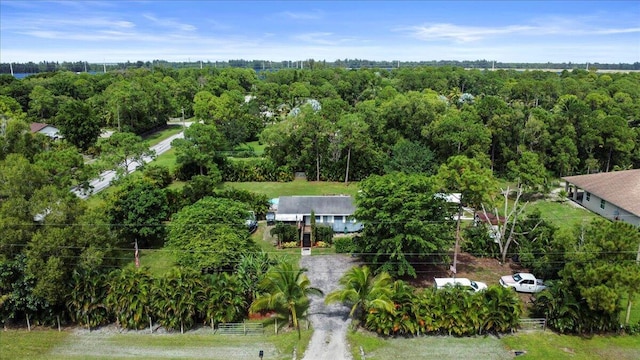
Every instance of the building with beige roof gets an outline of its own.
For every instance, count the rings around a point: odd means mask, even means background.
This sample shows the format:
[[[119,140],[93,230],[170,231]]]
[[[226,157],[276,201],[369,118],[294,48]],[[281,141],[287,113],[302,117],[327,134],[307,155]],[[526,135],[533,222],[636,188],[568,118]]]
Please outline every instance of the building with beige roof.
[[[640,227],[640,169],[629,170],[574,176],[569,176],[561,178],[566,181],[566,188],[570,198],[590,210],[610,220],[627,222]]]

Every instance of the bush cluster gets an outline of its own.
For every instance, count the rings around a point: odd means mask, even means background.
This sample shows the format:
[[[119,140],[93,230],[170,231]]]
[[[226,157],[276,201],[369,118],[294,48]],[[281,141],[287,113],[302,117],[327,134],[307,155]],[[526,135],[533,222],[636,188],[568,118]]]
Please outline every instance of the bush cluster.
[[[230,182],[287,182],[294,180],[294,173],[288,167],[284,166],[279,167],[271,161],[266,159],[251,159],[249,160],[235,161],[231,160],[224,163],[221,167],[223,181]]]
[[[350,237],[338,237],[333,240],[333,244],[337,253],[350,253],[354,251],[355,250],[355,246],[352,238]]]

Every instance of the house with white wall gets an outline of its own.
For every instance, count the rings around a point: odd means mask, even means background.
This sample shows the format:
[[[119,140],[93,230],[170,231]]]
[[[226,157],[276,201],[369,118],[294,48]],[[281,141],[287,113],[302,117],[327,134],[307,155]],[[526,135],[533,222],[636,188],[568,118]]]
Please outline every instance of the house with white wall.
[[[620,171],[583,175],[563,177],[568,195],[570,199],[580,204],[586,208],[602,216],[613,221],[624,221],[640,228],[640,169]]]
[[[314,213],[316,224],[329,226],[333,228],[334,232],[354,232],[362,230],[362,224],[351,218],[355,210],[355,205],[354,200],[351,196],[345,195],[333,195],[329,196],[283,196],[278,199],[277,210],[275,216],[275,221],[292,224],[300,224],[304,226],[310,226],[311,222],[311,213]]]

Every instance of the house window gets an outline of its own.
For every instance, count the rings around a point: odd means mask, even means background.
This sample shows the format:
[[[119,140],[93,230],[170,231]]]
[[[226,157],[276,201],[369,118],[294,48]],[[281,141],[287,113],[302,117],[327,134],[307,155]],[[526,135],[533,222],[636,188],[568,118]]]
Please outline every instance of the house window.
[[[606,204],[605,200],[601,200],[600,203],[600,207],[601,209],[605,209],[605,204]]]
[[[591,196],[590,192],[586,192],[586,201],[590,201],[590,194]]]
[[[333,223],[333,217],[331,216],[323,216],[323,223]]]
[[[315,221],[317,222],[321,222],[321,216],[317,215],[316,217],[315,215]]]

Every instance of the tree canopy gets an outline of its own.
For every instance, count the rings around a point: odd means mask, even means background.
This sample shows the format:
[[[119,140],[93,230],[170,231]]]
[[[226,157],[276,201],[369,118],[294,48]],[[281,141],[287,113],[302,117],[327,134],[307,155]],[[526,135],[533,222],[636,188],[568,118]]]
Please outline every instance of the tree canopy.
[[[448,262],[448,253],[453,239],[451,231],[454,223],[451,217],[456,210],[447,204],[443,198],[434,195],[435,182],[432,178],[418,174],[393,173],[385,176],[371,176],[360,183],[360,191],[356,199],[357,207],[354,217],[363,223],[364,227],[360,236],[356,241],[356,251],[379,272],[385,271],[398,276],[408,275],[416,277],[418,264],[425,261]]]

